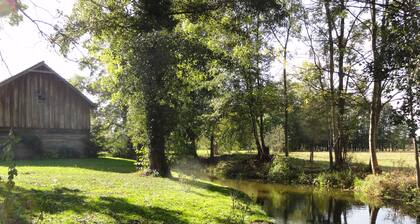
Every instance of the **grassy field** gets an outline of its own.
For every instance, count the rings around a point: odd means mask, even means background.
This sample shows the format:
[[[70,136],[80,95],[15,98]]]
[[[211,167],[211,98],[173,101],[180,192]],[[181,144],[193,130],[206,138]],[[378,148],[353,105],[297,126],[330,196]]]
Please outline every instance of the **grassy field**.
[[[378,162],[381,167],[386,169],[391,168],[407,167],[414,168],[415,165],[414,152],[377,152]],[[350,159],[351,157],[351,162],[355,163],[359,163],[367,165],[369,164],[370,154],[367,152],[349,152],[348,155]],[[328,152],[314,152],[314,161],[321,162],[325,162],[328,166],[329,157]],[[291,152],[291,157],[307,160],[309,160],[310,152]]]
[[[245,211],[231,205],[233,200],[232,190],[205,182],[190,179],[146,177],[142,176],[136,171],[132,160],[109,158],[99,158],[101,159],[17,161],[17,167],[19,174],[16,178],[15,196],[20,206],[19,213],[25,216],[27,220],[38,223],[239,223],[244,216],[248,224],[251,220],[266,219],[264,212],[257,206],[253,204]],[[7,172],[6,164],[0,163],[0,172],[3,181]],[[240,197],[235,204],[248,205],[249,201]],[[6,194],[3,186],[0,192],[0,198],[4,198]]]
[[[407,167],[414,168],[415,165],[414,152],[377,152],[378,161],[381,168],[385,169],[394,168]],[[368,152],[349,152],[347,157],[351,158],[351,162],[356,163],[368,165],[369,163],[370,156]],[[327,167],[328,167],[329,157],[328,152],[314,152],[314,161]],[[310,152],[290,152],[290,157],[305,160],[309,160]],[[257,152],[255,151],[235,151],[224,153],[222,153],[228,155],[235,154],[252,154]],[[198,154],[203,157],[209,157],[208,150],[199,150]]]

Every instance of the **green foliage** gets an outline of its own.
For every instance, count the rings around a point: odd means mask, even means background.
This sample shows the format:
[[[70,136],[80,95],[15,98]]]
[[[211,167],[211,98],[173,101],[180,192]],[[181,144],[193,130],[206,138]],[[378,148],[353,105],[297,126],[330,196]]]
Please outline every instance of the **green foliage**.
[[[10,129],[9,135],[8,136],[3,144],[2,148],[3,154],[3,160],[7,161],[9,163],[8,172],[6,185],[9,192],[12,190],[15,185],[14,179],[18,174],[14,160],[14,150],[16,146],[21,140],[14,134],[13,129]]]
[[[369,175],[364,179],[357,179],[355,182],[355,190],[359,195],[361,197],[367,200],[374,198],[379,198],[386,201],[391,199],[391,201],[396,199],[401,200],[408,205],[415,206],[419,207],[420,203],[420,192],[416,185],[415,175],[413,173],[409,173],[401,171],[394,171],[392,172],[387,172],[383,174],[379,175]]]
[[[97,3],[87,0],[78,0],[73,12],[62,25],[55,27],[57,32],[51,39],[58,44],[63,54],[67,54],[74,43],[79,43],[88,50],[88,56],[82,59],[81,65],[90,68],[94,74],[86,80],[77,76],[71,81],[78,87],[98,97],[98,106],[92,123],[95,142],[102,149],[118,157],[135,158],[137,149],[147,145],[149,158],[156,158],[148,163],[151,169],[161,169],[162,176],[170,173],[167,164],[181,157],[197,156],[196,151],[204,147],[198,144],[200,139],[213,139],[220,152],[257,149],[260,153],[271,150],[280,151],[284,141],[280,125],[284,123],[284,108],[289,113],[288,138],[290,150],[312,149],[317,150],[327,150],[331,141],[331,102],[328,80],[325,76],[327,69],[323,62],[327,54],[324,36],[325,19],[322,4],[318,4],[309,10],[301,10],[299,3],[268,0],[253,2],[248,0],[240,1],[113,1],[105,0]],[[364,101],[367,85],[359,65],[354,64],[364,52],[357,47],[366,39],[362,21],[349,15],[339,2],[330,2],[333,23],[345,18],[352,26],[341,28],[348,33],[344,41],[344,47],[339,44],[339,34],[335,33],[333,43],[341,47],[333,57],[343,54],[343,73],[348,79],[338,97],[345,102],[340,114],[340,125],[346,135],[341,138],[347,148],[367,149],[369,105]],[[283,87],[272,78],[273,63],[279,55],[274,51],[277,46],[272,43],[273,33],[283,34],[286,27],[290,27],[293,38],[300,38],[300,19],[304,19],[308,33],[321,33],[310,50],[315,64],[305,62],[293,80],[289,78],[287,95],[283,96]],[[379,147],[406,148],[404,127],[392,125],[388,119],[389,109],[381,118],[380,124]],[[390,20],[396,30],[406,30],[408,24]],[[359,16],[363,17],[365,11],[361,10]],[[283,104],[287,100],[287,109]]]
[[[274,158],[268,173],[268,179],[284,183],[290,183],[295,181],[299,176],[299,175],[302,171],[299,167],[294,164],[293,159],[289,157],[286,157],[282,155],[278,154]]]
[[[206,171],[212,176],[221,177],[231,179],[262,179],[266,178],[268,171],[270,167],[270,163],[266,162],[260,161],[254,157],[246,154],[242,155],[238,154],[231,154],[233,155],[225,156],[219,160],[215,166],[208,167]]]
[[[284,131],[283,127],[279,125],[271,129],[267,134],[265,138],[265,140],[268,146],[269,146],[273,153],[279,153],[283,151],[284,147]]]
[[[147,146],[143,146],[136,150],[136,161],[135,166],[136,164],[137,169],[143,170],[148,168],[149,166],[149,153],[148,155],[149,149],[148,151]]]
[[[341,171],[323,172],[316,176],[314,180],[314,184],[322,188],[335,188],[348,189],[352,188],[354,183],[355,177],[354,173],[349,169],[347,170]]]
[[[2,204],[0,204],[0,220],[5,223],[10,223],[21,222],[21,212],[22,208],[19,207],[17,202],[16,197],[12,191],[15,187],[15,182],[14,180],[18,173],[14,159],[14,150],[16,146],[21,140],[14,134],[13,129],[10,130],[9,134],[2,146],[2,152],[3,160],[5,160],[8,165],[7,170],[7,181],[5,184],[7,191],[5,194],[5,198]],[[1,182],[0,185],[4,185]]]
[[[85,139],[86,143],[86,148],[84,150],[84,156],[88,158],[96,158],[98,157],[98,153],[100,149],[99,147],[94,140],[92,135],[90,134],[88,139]]]
[[[13,131],[11,128],[9,134],[4,143],[1,144],[2,155],[2,159],[6,161],[10,161],[14,160],[14,149],[17,144],[21,141],[20,138],[17,137]]]

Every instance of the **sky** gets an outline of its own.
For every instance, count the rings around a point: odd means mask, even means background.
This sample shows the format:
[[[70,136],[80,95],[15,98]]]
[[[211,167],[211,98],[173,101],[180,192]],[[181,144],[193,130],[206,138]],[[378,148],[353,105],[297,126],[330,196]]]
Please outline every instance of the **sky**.
[[[41,61],[45,61],[52,69],[65,78],[68,79],[75,75],[86,75],[90,72],[80,70],[77,62],[68,60],[55,51],[52,47],[39,33],[35,25],[26,18],[17,26],[10,26],[4,17],[0,17],[0,51],[7,65],[7,67],[2,62],[0,65],[0,81],[8,78],[24,70]],[[74,0],[23,0],[21,1],[29,7],[25,12],[34,19],[38,19],[53,24],[59,23],[57,10],[63,11],[64,14],[70,14],[74,3]],[[41,28],[47,33],[52,31],[48,27],[44,26]],[[7,68],[8,66],[10,73]]]

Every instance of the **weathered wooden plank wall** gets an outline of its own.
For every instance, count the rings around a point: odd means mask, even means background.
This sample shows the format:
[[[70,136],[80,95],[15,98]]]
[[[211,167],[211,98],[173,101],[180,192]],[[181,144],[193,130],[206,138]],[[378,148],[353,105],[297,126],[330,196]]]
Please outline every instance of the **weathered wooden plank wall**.
[[[0,87],[0,127],[29,128],[86,130],[90,129],[90,105],[78,94],[65,83],[53,74],[46,72],[31,72],[28,74],[20,77],[7,84]]]

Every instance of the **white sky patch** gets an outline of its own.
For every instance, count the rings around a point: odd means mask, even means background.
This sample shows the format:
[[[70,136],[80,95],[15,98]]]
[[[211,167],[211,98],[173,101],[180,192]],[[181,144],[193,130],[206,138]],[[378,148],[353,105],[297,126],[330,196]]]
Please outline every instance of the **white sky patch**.
[[[39,62],[44,61],[54,70],[66,79],[68,79],[75,75],[88,75],[90,72],[80,70],[78,63],[68,60],[54,50],[50,44],[40,34],[36,26],[26,18],[17,26],[10,26],[5,18],[0,18],[0,50],[10,70],[10,75],[6,67],[2,62],[0,65],[0,81],[8,78],[12,75],[14,75]],[[32,18],[52,24],[56,24],[59,20],[57,10],[63,11],[64,14],[70,14],[75,0],[23,0],[23,3],[29,7],[25,12]],[[47,26],[41,26],[41,29],[48,34],[52,34],[52,29]]]

